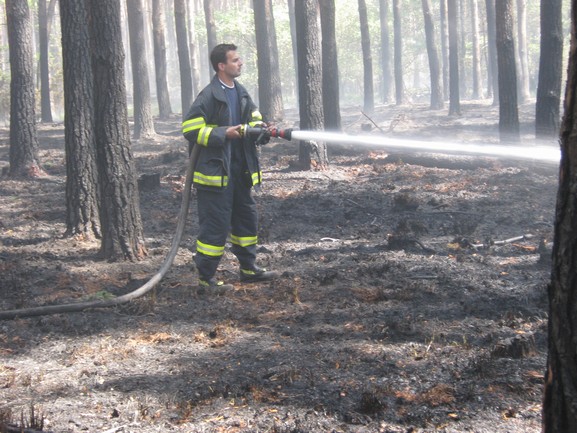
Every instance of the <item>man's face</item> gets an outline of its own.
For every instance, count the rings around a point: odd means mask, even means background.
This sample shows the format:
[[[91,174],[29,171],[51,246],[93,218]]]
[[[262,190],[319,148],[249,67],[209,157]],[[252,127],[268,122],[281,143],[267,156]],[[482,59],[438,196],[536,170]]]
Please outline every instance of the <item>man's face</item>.
[[[227,63],[220,63],[219,66],[224,74],[233,79],[241,75],[241,70],[243,63],[240,57],[237,53],[237,51],[227,51]]]

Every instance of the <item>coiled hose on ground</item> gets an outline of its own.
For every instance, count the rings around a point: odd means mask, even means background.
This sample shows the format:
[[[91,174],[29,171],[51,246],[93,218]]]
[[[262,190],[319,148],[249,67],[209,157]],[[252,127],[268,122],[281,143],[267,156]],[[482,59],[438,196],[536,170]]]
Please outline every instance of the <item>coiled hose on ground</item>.
[[[154,275],[143,285],[131,292],[112,299],[55,305],[44,306],[12,310],[0,311],[0,320],[8,320],[19,318],[65,313],[85,311],[90,309],[107,308],[127,303],[144,295],[152,290],[162,279],[170,268],[176,256],[182,237],[190,203],[190,193],[194,168],[198,158],[199,150],[198,146],[194,146],[190,155],[187,173],[176,231],[172,243],[171,248],[158,272]]]

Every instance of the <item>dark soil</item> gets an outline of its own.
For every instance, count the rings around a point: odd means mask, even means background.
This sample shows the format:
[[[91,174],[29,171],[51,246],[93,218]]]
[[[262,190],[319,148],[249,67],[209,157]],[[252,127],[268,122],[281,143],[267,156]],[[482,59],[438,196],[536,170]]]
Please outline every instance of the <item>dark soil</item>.
[[[503,160],[487,157],[387,153],[387,149],[341,145],[328,147],[332,166],[326,171],[295,171],[297,144],[278,140],[261,149],[266,181],[257,197],[261,217],[259,263],[283,274],[274,283],[240,284],[236,260],[227,252],[218,276],[235,284],[234,292],[218,297],[198,296],[191,258],[196,234],[195,202],[175,263],[154,293],[116,308],[0,322],[0,421],[18,424],[38,424],[43,417],[45,432],[265,432],[288,433],[335,432],[449,432],[524,433],[541,431],[541,401],[546,355],[547,297],[558,168],[526,160]],[[65,230],[64,151],[63,124],[40,126],[41,158],[49,176],[33,180],[0,179],[0,310],[109,298],[134,290],[156,272],[168,251],[177,223],[188,150],[180,134],[179,115],[170,122],[159,122],[157,139],[132,143],[138,174],[161,174],[161,187],[141,192],[141,208],[149,257],[139,263],[108,263],[98,258],[99,242],[62,237]],[[379,129],[356,109],[349,109],[343,119],[346,131],[396,137],[408,137],[498,144],[498,110],[487,104],[464,105],[462,117],[451,117],[422,107],[382,107],[371,119]],[[532,145],[532,104],[522,107],[522,131],[528,147]],[[8,130],[0,131],[0,165],[8,165]]]

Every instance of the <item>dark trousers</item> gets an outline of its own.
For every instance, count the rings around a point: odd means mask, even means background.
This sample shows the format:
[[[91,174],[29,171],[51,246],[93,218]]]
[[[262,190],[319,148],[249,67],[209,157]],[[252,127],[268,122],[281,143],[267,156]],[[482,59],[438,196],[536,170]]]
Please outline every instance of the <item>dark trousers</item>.
[[[231,250],[238,260],[242,269],[252,269],[255,265],[258,218],[255,200],[252,195],[252,190],[241,177],[232,175],[229,179],[228,187],[217,191],[200,188],[197,189],[197,195],[199,226],[199,231],[197,239],[197,250],[194,260],[201,279],[208,280],[214,276],[221,259],[228,235],[231,234],[232,244]],[[207,254],[199,252],[200,245],[207,246],[211,253]]]

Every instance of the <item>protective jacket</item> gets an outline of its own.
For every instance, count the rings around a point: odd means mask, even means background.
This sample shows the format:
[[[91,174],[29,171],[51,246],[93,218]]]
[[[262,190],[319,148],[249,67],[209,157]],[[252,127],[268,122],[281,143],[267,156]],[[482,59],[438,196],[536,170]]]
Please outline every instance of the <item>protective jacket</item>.
[[[230,114],[226,96],[221,83],[216,74],[210,84],[203,89],[192,105],[183,123],[183,134],[191,145],[191,150],[194,144],[202,146],[194,172],[193,182],[196,187],[215,189],[222,189],[228,185],[231,172],[231,141],[226,138],[226,129],[231,126]],[[262,175],[259,164],[256,147],[252,138],[244,136],[242,142],[242,152],[244,156],[247,170],[245,176],[247,184],[254,186],[261,183]],[[245,88],[235,80],[235,85],[239,97],[241,113],[241,123],[256,126],[263,123],[261,114]]]

